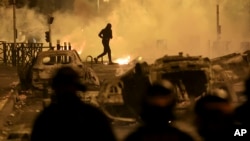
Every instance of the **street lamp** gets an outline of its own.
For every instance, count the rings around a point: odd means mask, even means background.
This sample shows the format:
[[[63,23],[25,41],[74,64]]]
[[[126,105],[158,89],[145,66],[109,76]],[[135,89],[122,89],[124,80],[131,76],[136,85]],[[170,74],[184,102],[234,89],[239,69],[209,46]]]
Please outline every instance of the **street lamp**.
[[[219,4],[216,5],[216,10],[217,20],[215,21],[217,21],[216,25],[217,29],[217,37],[218,41],[220,39],[221,29],[220,21],[219,17],[220,19],[219,14],[220,14],[219,11],[220,13],[219,8]]]
[[[14,39],[13,42],[14,40],[14,48],[15,50],[16,44],[17,33],[16,24],[16,2],[17,1],[13,0],[13,29],[14,37],[13,35]]]
[[[46,41],[49,42],[49,46],[51,50],[52,49],[52,45],[51,32],[51,24],[53,23],[54,17],[49,16],[48,19],[47,24],[48,22],[48,25],[49,31],[45,32],[46,36]]]
[[[100,5],[100,1],[98,0],[97,1],[97,12],[99,12]]]

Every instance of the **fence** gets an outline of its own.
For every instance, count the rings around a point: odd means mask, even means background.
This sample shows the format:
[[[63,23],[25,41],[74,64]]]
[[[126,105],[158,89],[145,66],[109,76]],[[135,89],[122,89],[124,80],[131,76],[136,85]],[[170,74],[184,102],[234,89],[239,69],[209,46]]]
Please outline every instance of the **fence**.
[[[4,62],[3,59],[4,58],[3,55],[3,41],[0,41],[0,62]]]
[[[18,65],[22,65],[31,61],[37,54],[37,53],[41,52],[44,47],[43,48],[43,43],[16,43],[16,47],[14,47],[14,43],[0,42],[0,63],[2,63],[6,65],[16,66]]]

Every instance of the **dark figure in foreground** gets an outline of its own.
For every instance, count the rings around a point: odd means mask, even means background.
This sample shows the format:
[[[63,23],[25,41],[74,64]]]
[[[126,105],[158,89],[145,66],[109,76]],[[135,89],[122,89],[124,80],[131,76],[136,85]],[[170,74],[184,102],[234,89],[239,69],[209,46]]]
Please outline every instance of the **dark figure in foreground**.
[[[68,67],[63,67],[58,70],[54,77],[52,81],[52,88],[55,92],[55,96],[51,104],[42,111],[35,121],[32,132],[31,137],[31,141],[57,141],[64,140],[73,141],[77,140],[104,141],[114,141],[116,140],[109,122],[105,115],[98,109],[90,105],[83,103],[77,95],[77,91],[86,91],[86,87],[80,83],[79,76],[72,68]]]
[[[250,141],[250,118],[249,114],[250,106],[250,76],[245,82],[245,91],[244,93],[247,100],[241,105],[240,106],[236,108],[235,113],[236,120],[238,123],[238,128],[241,129],[246,129],[248,133],[247,133],[242,137],[242,141],[244,137],[244,140],[249,141]]]
[[[195,122],[197,129],[198,134],[199,134],[204,141],[215,141],[230,140],[234,139],[234,132],[236,128],[235,128],[233,116],[234,109],[232,105],[228,99],[225,99],[220,97],[215,94],[211,94],[200,98],[196,103],[194,109],[196,115]]]
[[[133,72],[130,73],[120,77],[124,84],[123,94],[123,98],[125,102],[129,107],[133,109],[133,113],[134,111],[137,115],[137,116],[141,113],[141,109],[142,99],[144,97],[148,87],[150,86],[150,82],[149,78],[147,74],[143,68],[145,68],[145,64],[137,63],[136,62]]]
[[[104,49],[103,53],[97,56],[97,58],[94,58],[95,62],[97,63],[99,58],[100,58],[107,54],[108,53],[109,64],[113,64],[111,56],[111,51],[109,43],[111,38],[112,40],[112,31],[111,27],[112,27],[110,23],[108,23],[104,29],[102,29],[98,35],[101,39],[102,37],[102,42]]]
[[[126,137],[125,141],[180,141],[193,141],[193,138],[188,134],[180,130],[172,125],[172,121],[176,119],[175,118],[173,111],[176,103],[176,97],[172,90],[164,85],[160,84],[152,84],[149,88],[147,93],[143,100],[142,110],[141,113],[141,117],[143,122],[141,126],[136,130]]]

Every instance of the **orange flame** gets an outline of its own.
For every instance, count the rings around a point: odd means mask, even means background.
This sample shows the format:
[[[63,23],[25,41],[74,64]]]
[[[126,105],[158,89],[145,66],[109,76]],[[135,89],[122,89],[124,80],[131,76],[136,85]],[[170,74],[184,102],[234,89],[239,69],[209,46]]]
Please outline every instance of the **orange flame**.
[[[114,62],[119,64],[120,65],[124,65],[129,63],[130,62],[130,58],[132,57],[128,56],[124,58],[119,58],[114,61]]]

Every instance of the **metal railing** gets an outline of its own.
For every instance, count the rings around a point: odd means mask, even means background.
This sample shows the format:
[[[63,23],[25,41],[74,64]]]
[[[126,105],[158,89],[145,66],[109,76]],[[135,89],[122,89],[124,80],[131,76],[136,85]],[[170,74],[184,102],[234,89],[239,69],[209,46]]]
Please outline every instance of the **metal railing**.
[[[32,59],[32,58],[36,57],[37,54],[42,51],[45,47],[43,47],[43,43],[16,43],[16,47],[14,47],[14,43],[0,42],[0,63],[2,63],[6,65],[10,65],[13,66],[22,65],[26,63],[31,61]]]

